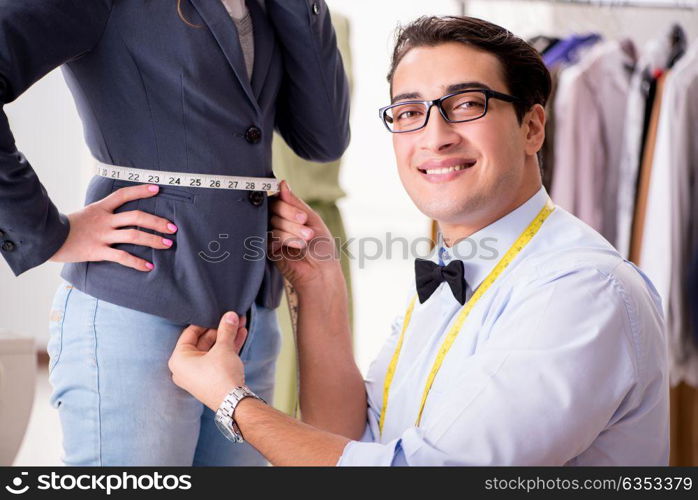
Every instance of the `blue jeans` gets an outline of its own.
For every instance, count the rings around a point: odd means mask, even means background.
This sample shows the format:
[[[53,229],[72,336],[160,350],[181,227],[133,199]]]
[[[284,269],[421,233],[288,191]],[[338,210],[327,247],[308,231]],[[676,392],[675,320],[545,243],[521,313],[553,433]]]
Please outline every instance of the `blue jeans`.
[[[49,381],[53,389],[49,402],[59,411],[63,435],[63,462],[70,466],[192,466],[266,465],[264,458],[247,443],[237,444],[228,441],[215,426],[215,413],[173,383],[167,363],[181,332],[187,325],[177,324],[157,316],[140,312],[97,299],[80,291],[64,281],[55,293],[50,319],[50,336],[47,348],[49,355]],[[275,311],[255,304],[252,308],[248,337],[240,354],[245,366],[246,384],[266,401],[272,402],[275,364],[280,348],[280,333]]]

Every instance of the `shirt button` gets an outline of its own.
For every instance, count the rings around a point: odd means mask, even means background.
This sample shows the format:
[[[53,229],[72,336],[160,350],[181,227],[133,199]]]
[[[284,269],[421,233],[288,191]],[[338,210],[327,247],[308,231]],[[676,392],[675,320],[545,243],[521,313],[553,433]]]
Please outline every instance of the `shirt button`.
[[[319,2],[314,2],[312,6],[312,11],[314,15],[318,15],[320,11],[320,7],[318,3]]]
[[[12,252],[16,247],[15,243],[14,243],[11,241],[8,240],[3,243],[1,249],[7,252]]]
[[[264,193],[260,191],[251,191],[249,194],[249,199],[250,203],[254,206],[259,206],[263,203],[264,199]]]
[[[262,134],[260,129],[256,126],[252,126],[248,128],[245,134],[245,138],[249,144],[254,144],[258,143],[261,139]]]

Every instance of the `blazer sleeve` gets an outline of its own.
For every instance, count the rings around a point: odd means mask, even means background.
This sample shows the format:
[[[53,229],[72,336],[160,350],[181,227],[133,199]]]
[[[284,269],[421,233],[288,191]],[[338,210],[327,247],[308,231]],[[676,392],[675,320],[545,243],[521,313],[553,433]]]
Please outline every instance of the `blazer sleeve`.
[[[3,106],[13,101],[34,83],[55,68],[88,52],[98,44],[111,11],[112,0],[0,0],[0,252],[16,276],[47,261],[63,244],[69,233],[69,220],[64,214],[59,213],[29,162],[17,148]]]
[[[347,148],[350,139],[349,120],[349,84],[343,65],[329,11],[323,0],[266,0],[266,9],[280,43],[284,66],[284,78],[277,103],[276,128],[295,153],[303,159],[319,162],[328,162],[338,160]]]

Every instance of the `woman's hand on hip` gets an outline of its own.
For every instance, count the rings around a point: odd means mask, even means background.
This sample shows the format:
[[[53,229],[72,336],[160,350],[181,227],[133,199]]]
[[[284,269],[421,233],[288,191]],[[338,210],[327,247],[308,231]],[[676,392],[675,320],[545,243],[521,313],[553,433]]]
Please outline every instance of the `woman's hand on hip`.
[[[86,206],[82,209],[69,215],[70,227],[69,235],[63,245],[49,260],[55,262],[112,261],[137,270],[146,272],[153,269],[153,264],[123,250],[115,249],[110,245],[122,243],[140,245],[157,249],[166,249],[172,246],[172,240],[135,229],[119,229],[125,226],[136,226],[171,235],[177,231],[177,227],[166,219],[138,210],[123,212],[115,214],[115,210],[126,202],[156,196],[160,187],[151,183],[121,188],[102,199]]]

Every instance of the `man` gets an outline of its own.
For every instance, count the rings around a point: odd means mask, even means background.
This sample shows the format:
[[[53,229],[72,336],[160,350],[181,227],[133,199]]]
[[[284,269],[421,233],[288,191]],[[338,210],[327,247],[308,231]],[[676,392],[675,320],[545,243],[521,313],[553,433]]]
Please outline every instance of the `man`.
[[[184,331],[170,361],[174,381],[210,407],[232,415],[231,427],[275,465],[667,465],[668,456],[668,389],[666,349],[658,296],[649,281],[592,229],[551,203],[542,185],[537,155],[544,140],[545,106],[551,79],[538,54],[524,42],[498,26],[473,18],[421,18],[400,31],[390,73],[392,104],[381,110],[381,118],[391,132],[401,181],[419,210],[438,221],[443,239],[428,260],[416,260],[416,279],[409,292],[404,314],[398,315],[389,338],[363,382],[352,357],[346,315],[346,293],[337,261],[327,258],[332,245],[315,245],[316,240],[329,241],[323,222],[284,186],[274,208],[272,254],[299,294],[300,405],[303,423],[286,417],[243,390],[228,392],[244,383],[244,367],[234,353],[247,336],[235,313],[227,313],[217,331],[191,327]]]

